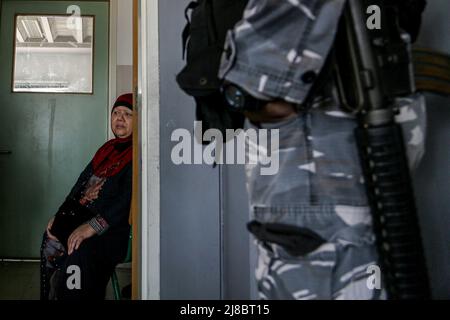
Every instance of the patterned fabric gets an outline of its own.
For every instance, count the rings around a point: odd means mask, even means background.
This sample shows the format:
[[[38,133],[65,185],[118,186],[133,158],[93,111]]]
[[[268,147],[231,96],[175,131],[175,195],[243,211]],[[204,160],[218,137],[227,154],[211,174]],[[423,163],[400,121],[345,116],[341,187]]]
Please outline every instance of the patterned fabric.
[[[93,170],[95,175],[102,178],[106,177],[110,177],[115,175],[122,171],[132,160],[132,136],[127,138],[118,138],[112,139],[104,144],[96,153],[92,161]]]
[[[350,243],[342,241],[325,244],[315,251],[303,257],[293,257],[285,254],[280,248],[267,250],[262,245],[258,245],[259,253],[258,267],[256,271],[257,285],[260,299],[306,300],[321,299],[348,300],[373,300],[386,298],[384,290],[370,289],[368,282],[371,282],[371,274],[367,272],[371,266],[376,265],[376,253],[371,238],[357,238],[359,242],[368,241],[364,243]]]
[[[325,63],[325,59],[332,45],[336,32],[336,28],[346,0],[250,0],[244,13],[244,17],[227,36],[225,45],[227,53],[223,55],[219,76],[229,81],[237,84],[256,97],[265,98],[281,98],[289,102],[302,103],[310,90],[314,76],[318,74]]]
[[[82,172],[68,196],[69,197],[80,201],[80,203],[93,212],[93,216],[100,215],[111,228],[124,230],[125,234],[129,228],[129,224],[128,220],[129,216],[132,190],[132,163],[130,162],[119,172],[112,176],[106,177],[100,177],[94,174],[93,165],[92,160]]]
[[[280,161],[280,168],[278,174],[271,176],[260,175],[260,165],[246,165],[247,182],[253,218],[260,222],[283,223],[307,228],[317,233],[327,240],[326,244],[313,253],[303,257],[292,257],[279,246],[273,245],[268,248],[261,243],[258,244],[260,254],[257,275],[260,298],[276,299],[380,299],[385,297],[383,290],[369,289],[366,284],[370,276],[369,267],[377,264],[377,256],[370,212],[367,201],[362,174],[353,133],[356,124],[355,120],[339,110],[338,105],[332,106],[331,100],[322,100],[311,111],[300,113],[297,118],[275,124],[261,124],[262,128],[280,128],[280,145],[278,150]],[[401,112],[397,119],[402,124],[411,167],[415,167],[419,162],[424,152],[423,144],[424,134],[423,128],[424,116],[423,98],[419,95],[409,99],[399,99]],[[248,152],[255,152],[254,145],[249,145]]]
[[[319,234],[328,242],[314,252],[302,257],[291,256],[278,245],[263,243],[258,243],[259,257],[256,273],[260,298],[267,299],[385,299],[383,290],[368,288],[367,281],[370,275],[367,269],[378,261],[370,213],[354,133],[357,124],[355,117],[341,109],[334,84],[332,79],[318,94],[311,108],[300,111],[296,117],[278,123],[254,125],[248,122],[247,128],[279,129],[279,148],[271,151],[279,154],[279,172],[271,176],[260,175],[261,164],[246,166],[247,182],[252,218],[260,222],[275,222],[307,228]],[[230,50],[223,58],[220,74],[223,78],[240,86],[253,95],[262,99],[279,98],[300,105],[307,96],[316,75],[320,72],[334,39],[337,23],[341,15],[345,0],[250,0],[242,20],[228,35],[227,46]],[[400,112],[395,120],[402,125],[411,170],[417,166],[424,152],[425,126],[425,109],[423,96],[417,94],[410,97],[400,98],[395,102]],[[248,158],[254,158],[257,146],[248,144]]]
[[[279,172],[274,175],[260,175],[262,164],[247,165],[247,182],[252,206],[265,207],[288,207],[295,206],[297,211],[306,206],[304,210],[308,211],[310,205],[320,206],[325,205],[327,211],[329,205],[359,206],[367,206],[367,202],[363,177],[354,135],[354,130],[357,126],[356,119],[351,115],[341,110],[337,100],[331,96],[323,97],[317,99],[311,110],[301,111],[298,116],[285,121],[272,124],[262,123],[257,127],[248,122],[247,128],[279,129],[279,149],[271,151],[278,153],[279,159]],[[397,100],[400,112],[396,122],[401,123],[408,153],[408,157],[411,169],[415,169],[419,163],[424,153],[425,125],[426,116],[423,95],[417,94],[411,97]],[[249,144],[247,148],[249,153],[256,154],[257,145]]]
[[[100,235],[107,231],[109,227],[109,225],[105,219],[99,215],[97,215],[97,216],[93,218],[88,222],[91,227],[95,230],[98,235]]]
[[[66,253],[64,246],[58,241],[53,240],[48,238],[46,232],[43,237],[40,256],[41,256],[40,271],[40,283],[41,287],[40,294],[40,300],[52,300],[56,299],[55,285],[55,281],[57,280],[59,270],[61,269]]]

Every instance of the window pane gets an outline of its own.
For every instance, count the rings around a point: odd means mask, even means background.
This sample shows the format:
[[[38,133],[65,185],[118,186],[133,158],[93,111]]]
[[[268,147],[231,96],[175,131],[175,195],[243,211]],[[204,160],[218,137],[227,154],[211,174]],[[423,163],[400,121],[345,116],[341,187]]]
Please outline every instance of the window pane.
[[[36,92],[59,93],[92,93],[93,55],[93,35],[94,17],[51,16],[18,15],[16,19],[16,32],[13,92]]]

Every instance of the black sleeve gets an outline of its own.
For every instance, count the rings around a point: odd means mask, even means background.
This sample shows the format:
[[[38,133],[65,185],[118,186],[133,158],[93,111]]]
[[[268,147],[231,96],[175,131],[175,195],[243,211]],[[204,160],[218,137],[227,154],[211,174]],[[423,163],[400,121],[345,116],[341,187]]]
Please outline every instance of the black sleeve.
[[[92,161],[88,163],[88,164],[82,172],[79,177],[77,181],[70,192],[67,198],[74,198],[78,200],[79,195],[83,189],[84,186],[91,176],[92,176],[93,172],[92,165]]]
[[[89,209],[102,218],[108,223],[109,227],[128,226],[129,215],[131,202],[132,190],[132,163],[130,163],[116,176],[108,178],[116,180],[111,182],[109,187],[102,190],[99,198],[90,205]]]

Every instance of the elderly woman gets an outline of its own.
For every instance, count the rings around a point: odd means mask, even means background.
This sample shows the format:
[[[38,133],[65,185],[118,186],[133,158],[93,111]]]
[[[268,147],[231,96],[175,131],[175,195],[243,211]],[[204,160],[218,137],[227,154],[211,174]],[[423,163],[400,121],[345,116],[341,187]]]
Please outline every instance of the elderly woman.
[[[130,233],[129,216],[132,188],[132,125],[133,109],[132,94],[126,94],[119,97],[113,106],[111,118],[111,127],[116,138],[109,141],[100,148],[80,176],[56,215],[49,221],[41,249],[41,300],[51,299],[104,299],[107,284],[117,264],[124,260],[127,250],[129,231]]]

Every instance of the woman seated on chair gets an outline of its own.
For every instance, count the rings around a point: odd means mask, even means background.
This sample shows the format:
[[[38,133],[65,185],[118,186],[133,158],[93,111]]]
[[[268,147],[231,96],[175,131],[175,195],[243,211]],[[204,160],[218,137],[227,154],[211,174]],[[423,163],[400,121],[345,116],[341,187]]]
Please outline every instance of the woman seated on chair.
[[[41,249],[41,300],[56,299],[60,300],[73,299],[104,299],[107,285],[116,265],[124,260],[127,250],[130,230],[129,217],[132,189],[132,129],[133,103],[131,93],[119,97],[113,106],[111,118],[111,127],[116,138],[109,141],[100,148],[80,176],[56,215],[49,221]]]

